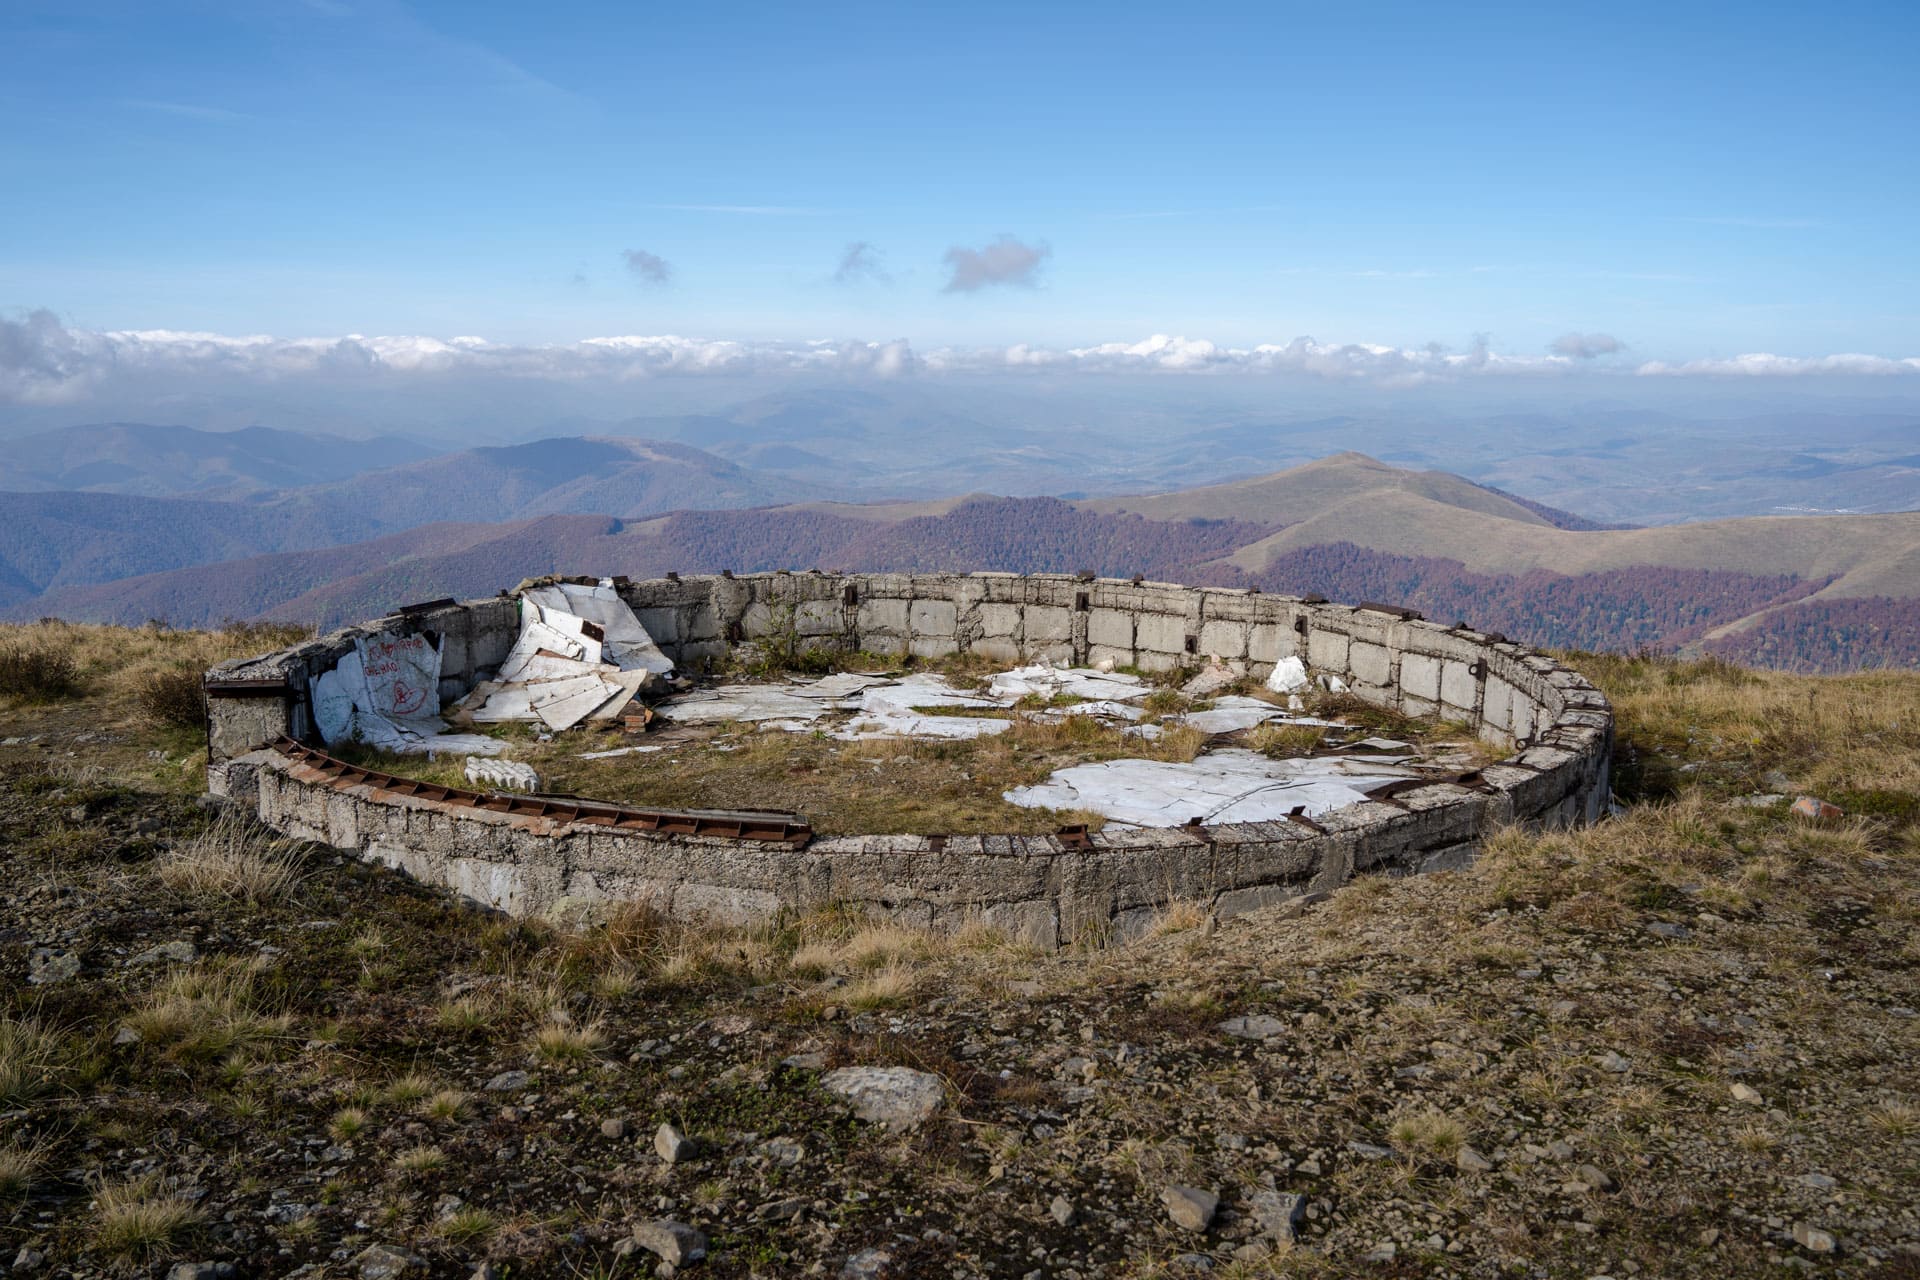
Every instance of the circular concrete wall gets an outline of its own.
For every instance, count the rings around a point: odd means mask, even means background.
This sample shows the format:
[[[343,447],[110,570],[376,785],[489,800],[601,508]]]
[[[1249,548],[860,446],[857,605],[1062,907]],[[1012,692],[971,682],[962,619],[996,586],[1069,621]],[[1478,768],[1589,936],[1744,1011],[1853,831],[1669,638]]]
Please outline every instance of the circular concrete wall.
[[[313,739],[307,689],[365,634],[428,632],[442,643],[442,698],[458,697],[498,667],[519,631],[514,597],[426,605],[210,672],[209,789],[252,804],[270,827],[357,853],[507,912],[534,914],[613,900],[645,901],[676,917],[743,922],[834,904],[855,904],[902,922],[945,928],[980,918],[1044,947],[1135,934],[1170,900],[1200,901],[1222,917],[1328,890],[1362,871],[1413,872],[1462,865],[1487,830],[1505,823],[1563,826],[1598,820],[1608,803],[1612,718],[1606,699],[1582,677],[1500,636],[1437,625],[1391,606],[1348,606],[1258,592],[1065,575],[780,573],[620,582],[620,592],[664,650],[688,667],[750,641],[794,651],[825,648],[935,657],[965,650],[1008,662],[1036,659],[1170,669],[1216,659],[1260,677],[1286,656],[1300,656],[1314,674],[1340,677],[1360,698],[1410,714],[1464,721],[1513,754],[1469,776],[1415,785],[1308,820],[1042,836],[810,836],[657,820],[612,806],[512,802],[341,769],[296,744]]]

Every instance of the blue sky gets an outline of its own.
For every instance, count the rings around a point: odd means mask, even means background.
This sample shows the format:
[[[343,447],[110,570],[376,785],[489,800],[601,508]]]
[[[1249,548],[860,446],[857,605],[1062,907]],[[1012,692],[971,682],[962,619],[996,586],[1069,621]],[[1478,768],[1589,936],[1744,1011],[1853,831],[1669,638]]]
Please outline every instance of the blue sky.
[[[0,10],[1,314],[44,308],[73,330],[165,329],[272,335],[419,334],[534,345],[621,334],[677,334],[752,342],[840,338],[938,345],[1073,347],[1173,334],[1241,347],[1294,339],[1467,350],[1482,333],[1496,350],[1541,355],[1569,333],[1620,343],[1591,362],[1689,361],[1742,353],[1920,355],[1918,5],[1400,5],[449,4],[384,0],[241,0],[201,3],[9,0]]]

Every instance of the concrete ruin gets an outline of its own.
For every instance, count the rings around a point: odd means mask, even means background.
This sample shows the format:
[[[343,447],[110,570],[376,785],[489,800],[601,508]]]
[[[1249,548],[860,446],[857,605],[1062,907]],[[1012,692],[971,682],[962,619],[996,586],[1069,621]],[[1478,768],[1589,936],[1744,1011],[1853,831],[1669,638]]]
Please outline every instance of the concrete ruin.
[[[830,905],[854,905],[902,923],[944,929],[982,920],[1042,947],[1135,936],[1172,900],[1200,902],[1222,918],[1328,890],[1363,872],[1410,873],[1463,866],[1486,832],[1509,823],[1555,828],[1597,821],[1607,809],[1613,721],[1607,700],[1581,676],[1500,636],[1427,622],[1405,610],[1235,590],[1055,574],[841,574],[781,572],[618,582],[617,590],[667,657],[693,668],[747,641],[794,655],[818,648],[934,658],[967,651],[1004,663],[1039,660],[1166,670],[1217,660],[1258,677],[1296,656],[1317,676],[1339,677],[1357,697],[1408,714],[1462,721],[1513,753],[1498,763],[1447,781],[1418,780],[1314,819],[1022,836],[863,835],[816,839],[805,825],[771,815],[676,813],[436,787],[346,766],[318,752],[309,689],[369,635],[424,635],[441,650],[439,700],[455,701],[498,670],[521,630],[517,597],[435,602],[209,672],[209,790],[252,807],[269,828],[352,852],[508,913],[585,915],[609,901],[644,901],[675,917],[741,924]]]

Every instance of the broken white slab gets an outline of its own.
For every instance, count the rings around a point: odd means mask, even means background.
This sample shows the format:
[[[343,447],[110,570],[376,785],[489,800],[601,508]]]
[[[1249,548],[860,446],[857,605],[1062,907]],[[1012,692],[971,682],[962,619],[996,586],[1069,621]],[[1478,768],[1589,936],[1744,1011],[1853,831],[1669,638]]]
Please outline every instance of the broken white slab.
[[[1025,807],[1095,811],[1118,823],[1147,827],[1179,826],[1196,817],[1211,824],[1281,819],[1297,806],[1310,816],[1365,800],[1367,792],[1413,774],[1372,762],[1308,759],[1276,761],[1250,751],[1231,749],[1205,755],[1190,763],[1124,760],[1078,765],[1057,771],[1045,782],[1003,793],[1008,802]],[[1342,767],[1365,764],[1365,770]]]
[[[468,781],[477,785],[498,789],[530,792],[538,789],[539,779],[533,767],[523,762],[472,757],[466,761],[464,774]]]
[[[557,732],[578,723],[611,698],[623,691],[620,686],[590,668],[587,673],[570,678],[528,683],[530,709],[542,721]]]
[[[534,667],[537,659],[560,659],[585,664],[588,651],[586,638],[577,634],[570,635],[543,621],[538,605],[524,604],[521,629],[513,647],[499,669],[495,680],[501,683],[512,683],[527,680],[535,668],[550,676],[556,670],[549,661]]]
[[[1346,745],[1350,749],[1356,749],[1377,752],[1403,752],[1411,750],[1411,744],[1402,741],[1375,736],[1362,739]]]
[[[1153,688],[1138,676],[1086,668],[1056,668],[1043,663],[1013,669],[993,676],[988,693],[1008,704],[1030,694],[1048,697],[1064,695],[1094,700],[1130,700],[1146,698]]]
[[[1182,692],[1190,697],[1201,698],[1214,694],[1219,690],[1230,686],[1239,679],[1239,675],[1223,664],[1214,662],[1183,685]]]
[[[844,740],[883,738],[964,739],[1000,734],[1013,726],[1010,719],[929,714],[923,708],[996,709],[1008,707],[1014,699],[1006,696],[986,696],[960,691],[939,675],[920,674],[865,689],[856,701],[854,718],[832,736]]]
[[[642,670],[658,675],[670,674],[675,665],[659,648],[618,593],[611,579],[600,579],[596,584],[558,583],[531,588],[522,593],[522,599],[538,606],[545,623],[595,644],[598,650],[589,661],[606,660],[623,671]],[[589,623],[601,633],[597,642],[584,634],[583,623]]]
[[[348,740],[394,754],[423,755],[430,759],[445,755],[460,754],[490,756],[501,754],[506,746],[501,741],[480,735],[447,733],[445,723],[435,717],[396,721],[356,709],[347,736]]]
[[[1129,703],[1111,699],[1076,703],[1054,709],[1049,714],[1054,716],[1063,715],[1081,715],[1135,721],[1140,720],[1146,713],[1142,708]]]
[[[1308,687],[1310,680],[1304,662],[1297,656],[1288,656],[1276,663],[1266,682],[1266,687],[1277,693],[1294,694]]]
[[[1001,718],[926,714],[894,709],[884,712],[857,715],[849,723],[832,734],[835,739],[846,740],[890,738],[948,739],[957,740],[996,735],[1012,728],[1013,721]]]
[[[1213,707],[1205,711],[1192,712],[1169,718],[1172,722],[1200,729],[1210,734],[1235,732],[1276,720],[1291,724],[1333,727],[1335,722],[1308,716],[1294,715],[1258,698],[1239,696],[1227,696],[1215,700]]]
[[[826,714],[834,708],[835,700],[806,696],[786,686],[772,685],[726,685],[697,691],[669,699],[657,705],[664,714],[678,723],[717,723],[729,721],[752,722],[775,720],[794,720],[809,722]]]
[[[659,752],[666,748],[662,745],[636,745],[598,752],[582,753],[579,758],[583,760],[598,760],[615,758],[635,754]]]

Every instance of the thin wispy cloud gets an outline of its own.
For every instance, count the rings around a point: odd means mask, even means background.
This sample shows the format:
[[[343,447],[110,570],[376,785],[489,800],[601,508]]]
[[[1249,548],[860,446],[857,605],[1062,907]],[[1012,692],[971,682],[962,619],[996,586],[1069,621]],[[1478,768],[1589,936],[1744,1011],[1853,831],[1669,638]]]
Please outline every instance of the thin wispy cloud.
[[[1624,351],[1627,345],[1608,333],[1591,333],[1567,332],[1548,345],[1548,350],[1556,355],[1578,360],[1590,360]]]
[[[651,209],[665,211],[709,213],[750,216],[793,217],[816,217],[833,215],[835,210],[796,206],[683,203],[664,203],[646,206]]]
[[[220,107],[160,100],[140,99],[126,99],[125,105],[135,109],[189,119],[219,123],[244,121],[256,118],[247,113]]]
[[[869,242],[862,241],[849,244],[844,251],[833,276],[835,284],[848,285],[866,282],[885,283],[890,281],[891,277],[882,266],[877,249]]]
[[[950,277],[943,292],[974,292],[994,286],[1034,287],[1041,266],[1052,251],[1046,244],[1028,245],[1009,235],[1004,234],[996,240],[978,249],[956,246],[949,248],[943,259],[950,271]]]
[[[1771,230],[1812,230],[1824,228],[1826,224],[1816,219],[1757,216],[1726,215],[1722,216],[1682,216],[1673,220],[1681,222],[1702,225]]]
[[[642,249],[627,249],[621,255],[629,272],[637,282],[647,286],[663,286],[669,283],[673,273],[672,265],[660,256]]]

